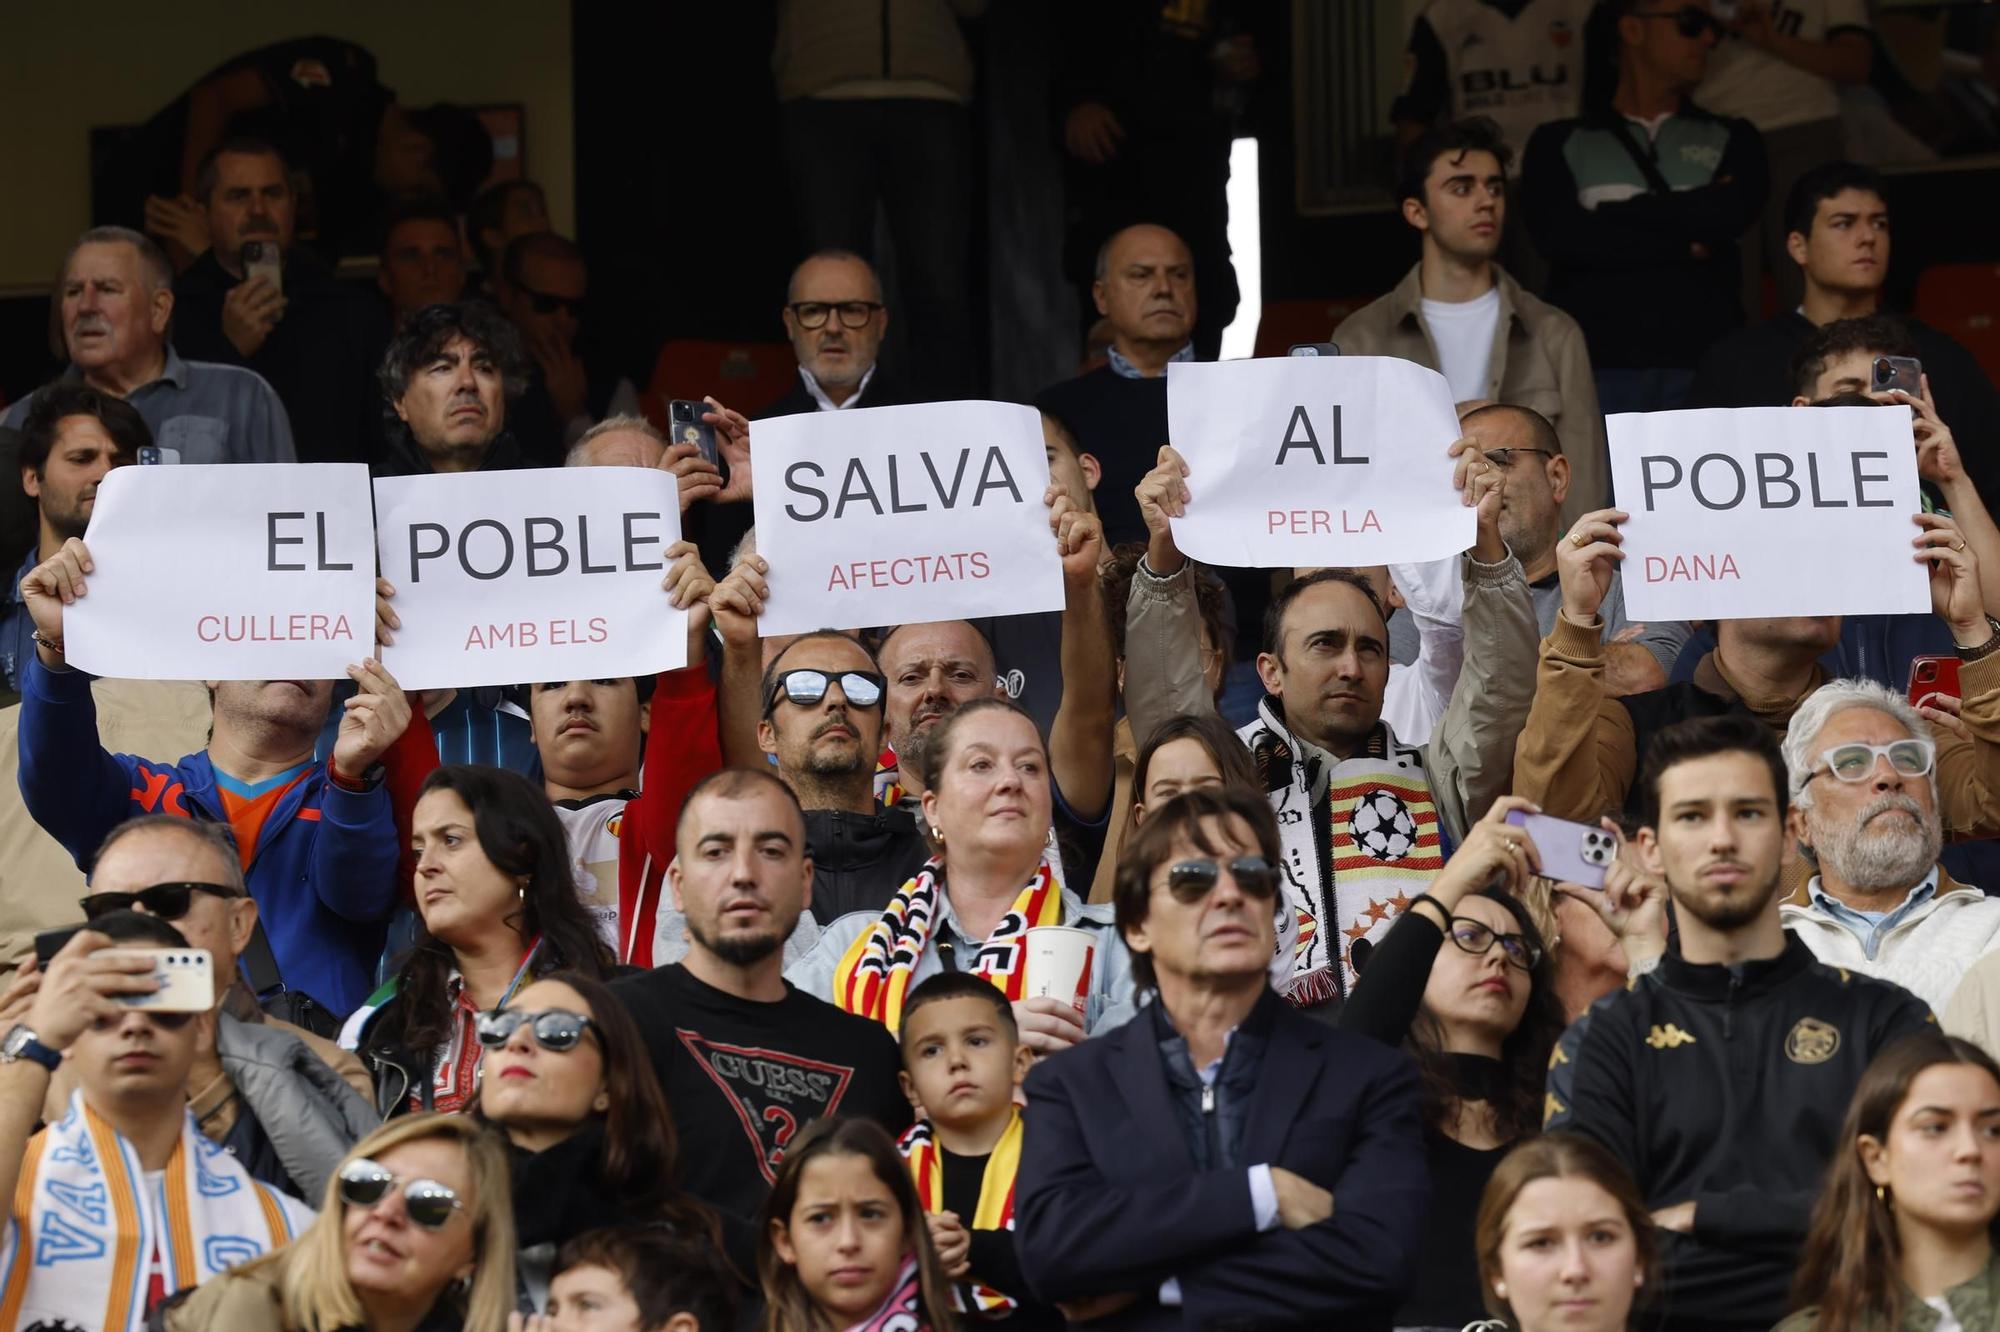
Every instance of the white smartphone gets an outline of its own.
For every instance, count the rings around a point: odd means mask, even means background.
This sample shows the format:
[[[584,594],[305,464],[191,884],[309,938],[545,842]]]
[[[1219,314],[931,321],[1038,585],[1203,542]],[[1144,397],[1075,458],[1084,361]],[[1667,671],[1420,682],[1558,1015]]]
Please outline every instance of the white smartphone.
[[[276,241],[244,241],[242,248],[242,259],[246,281],[262,275],[278,293],[282,294],[282,266],[281,253]]]
[[[161,983],[161,988],[148,994],[122,996],[120,1001],[138,1008],[169,1012],[206,1012],[214,1006],[215,996],[212,956],[208,950],[191,948],[149,947],[145,948],[118,948],[105,951],[122,956],[145,955],[154,962],[153,976]]]

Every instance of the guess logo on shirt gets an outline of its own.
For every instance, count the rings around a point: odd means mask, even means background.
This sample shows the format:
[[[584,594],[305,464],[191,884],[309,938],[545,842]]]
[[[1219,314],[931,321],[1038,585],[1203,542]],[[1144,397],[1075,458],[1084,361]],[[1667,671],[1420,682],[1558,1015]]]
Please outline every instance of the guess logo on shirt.
[[[759,1166],[767,1181],[775,1182],[775,1171],[791,1138],[814,1119],[835,1114],[854,1074],[853,1068],[803,1057],[789,1052],[714,1042],[693,1031],[676,1028],[676,1035],[706,1074],[729,1099],[759,1159]]]

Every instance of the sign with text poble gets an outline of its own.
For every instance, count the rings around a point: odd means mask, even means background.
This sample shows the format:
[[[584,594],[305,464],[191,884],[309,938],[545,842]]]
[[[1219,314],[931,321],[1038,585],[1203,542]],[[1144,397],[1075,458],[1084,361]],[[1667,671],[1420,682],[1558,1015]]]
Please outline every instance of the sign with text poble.
[[[1412,362],[1386,357],[1287,357],[1168,365],[1169,439],[1188,465],[1191,500],[1185,516],[1173,521],[1174,540],[1187,555],[1215,566],[1364,565],[1427,561],[1456,555],[1475,544],[1476,518],[1454,489],[1448,448],[1461,436],[1448,383],[1442,375]]]
[[[392,605],[401,623],[381,659],[406,689],[482,686],[548,680],[649,675],[686,664],[686,612],[674,609],[662,586],[668,566],[664,552],[681,537],[676,477],[662,469],[577,467],[377,479],[374,484],[380,572],[397,590]]]
[[[756,549],[770,565],[769,595],[759,626],[765,635],[1059,610],[1065,604],[1060,559],[1043,498],[1050,478],[1038,411],[1018,404],[964,401],[811,413],[759,421],[754,428]]]
[[[1926,569],[1914,560],[1920,498],[1910,411],[1878,407],[1796,408],[1760,407],[1611,415],[1606,421],[1616,506],[1626,512],[1621,573],[1627,617],[1635,621],[1929,612],[1930,602]]]
[[[167,680],[302,679],[345,678],[345,668],[374,652],[373,542],[367,470],[359,464],[123,466],[100,480],[86,536],[95,570],[86,579],[87,595],[65,608],[64,637],[68,664],[99,676]]]

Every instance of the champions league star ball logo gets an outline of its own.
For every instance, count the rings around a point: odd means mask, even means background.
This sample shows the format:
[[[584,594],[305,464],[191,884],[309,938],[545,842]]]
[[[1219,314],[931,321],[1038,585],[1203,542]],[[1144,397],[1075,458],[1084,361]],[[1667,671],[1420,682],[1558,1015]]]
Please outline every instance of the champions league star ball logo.
[[[1391,791],[1379,788],[1363,795],[1357,801],[1349,818],[1349,831],[1356,845],[1363,853],[1376,860],[1392,863],[1413,851],[1417,834],[1415,820],[1401,798]]]

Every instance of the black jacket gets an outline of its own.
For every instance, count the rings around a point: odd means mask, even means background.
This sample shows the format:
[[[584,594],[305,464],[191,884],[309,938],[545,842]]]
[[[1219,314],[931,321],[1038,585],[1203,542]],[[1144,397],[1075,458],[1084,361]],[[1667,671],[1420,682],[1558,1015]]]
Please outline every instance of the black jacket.
[[[811,910],[818,923],[828,924],[851,911],[880,911],[930,854],[913,815],[903,809],[880,809],[870,816],[835,810],[815,809],[805,811],[806,839],[815,866]]]
[[[1804,943],[1788,932],[1782,955],[1735,966],[1690,964],[1671,951],[1657,969],[1600,1000],[1565,1033],[1549,1068],[1546,1128],[1578,1131],[1606,1145],[1632,1171],[1649,1210],[1695,1202],[1693,1234],[1664,1236],[1667,1329],[1768,1329],[1781,1319],[1808,1222],[1855,1086],[1870,1061],[1895,1038],[1936,1024],[1926,1005],[1898,986],[1817,963]]]
[[[1110,1032],[1039,1061],[1026,1077],[1025,1137],[1017,1181],[1017,1246],[1022,1268],[1037,1298],[1050,1302],[1136,1289],[1138,1302],[1099,1321],[1104,1332],[1191,1327],[1386,1329],[1416,1275],[1416,1255],[1429,1195],[1414,1064],[1369,1038],[1323,1026],[1269,994],[1254,1016],[1270,1023],[1262,1060],[1245,1100],[1237,1166],[1198,1170],[1170,1088],[1166,1057],[1152,1015],[1142,1014]],[[1329,1220],[1301,1230],[1258,1231],[1247,1169],[1258,1164],[1283,1166],[1334,1192],[1337,1210]],[[1179,1282],[1181,1306],[1162,1306],[1156,1295],[1168,1276]]]
[[[892,372],[887,370],[878,362],[872,375],[854,403],[855,408],[910,404],[921,400],[910,395]],[[820,409],[818,404],[808,391],[803,381],[795,373],[788,392],[755,413],[755,420],[811,413]]]
[[[407,426],[399,424],[389,429],[389,436],[370,469],[374,477],[392,477],[431,475],[435,470],[414,440]],[[504,429],[493,439],[476,472],[487,472],[519,469],[536,466],[517,442],[511,430]]]

